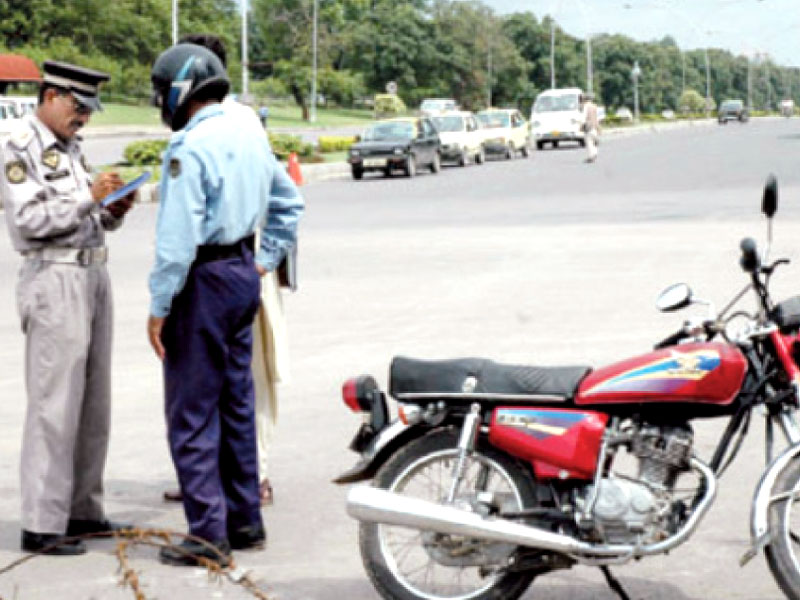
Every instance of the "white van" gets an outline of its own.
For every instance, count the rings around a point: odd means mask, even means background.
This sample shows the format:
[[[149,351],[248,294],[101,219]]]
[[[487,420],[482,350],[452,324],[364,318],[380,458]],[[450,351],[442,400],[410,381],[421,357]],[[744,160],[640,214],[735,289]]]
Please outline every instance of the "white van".
[[[585,135],[583,129],[584,118],[580,102],[582,91],[579,87],[547,90],[538,95],[531,111],[531,128],[532,136],[536,143],[537,149],[542,149],[545,143],[549,142],[556,148],[561,141],[577,141],[581,146],[585,146]]]

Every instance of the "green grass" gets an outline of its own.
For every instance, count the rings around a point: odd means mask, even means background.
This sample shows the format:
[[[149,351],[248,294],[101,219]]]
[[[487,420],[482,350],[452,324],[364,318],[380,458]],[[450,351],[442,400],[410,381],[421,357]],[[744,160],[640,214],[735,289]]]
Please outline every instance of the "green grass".
[[[317,112],[317,120],[314,124],[302,120],[300,107],[291,105],[277,105],[269,107],[270,113],[268,124],[268,128],[297,128],[328,127],[365,124],[373,120],[372,112],[367,110],[339,108],[319,108]],[[161,126],[159,109],[149,106],[138,106],[110,103],[104,103],[104,110],[93,114],[88,127],[97,126],[130,125]]]

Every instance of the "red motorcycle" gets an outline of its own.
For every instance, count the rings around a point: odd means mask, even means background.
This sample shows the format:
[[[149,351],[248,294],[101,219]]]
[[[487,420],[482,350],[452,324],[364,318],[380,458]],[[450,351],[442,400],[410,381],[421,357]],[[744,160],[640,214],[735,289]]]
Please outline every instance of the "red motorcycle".
[[[800,599],[800,536],[791,529],[793,507],[800,494],[800,431],[795,420],[800,392],[800,295],[774,305],[769,293],[770,277],[788,259],[767,262],[777,198],[777,184],[771,176],[764,189],[762,209],[768,220],[768,246],[761,257],[751,238],[741,241],[741,265],[750,281],[718,315],[711,303],[694,297],[685,283],[668,287],[656,301],[659,311],[674,311],[695,304],[707,305],[708,316],[690,320],[649,353],[601,368],[502,365],[485,359],[426,361],[395,357],[390,368],[389,393],[398,401],[397,418],[390,420],[386,397],[372,376],[361,376],[344,383],[343,400],[353,411],[364,415],[364,422],[350,446],[362,459],[335,481],[342,484],[371,479],[373,484],[352,487],[347,500],[348,513],[361,522],[359,535],[362,558],[370,580],[383,597],[391,600],[510,599],[519,598],[537,575],[578,564],[601,567],[611,588],[623,599],[628,597],[607,567],[669,551],[688,540],[714,501],[718,479],[736,456],[754,413],[765,415],[768,463],[752,499],[751,546],[741,564],[763,550],[773,575],[788,598]],[[691,420],[713,417],[730,419],[709,463],[695,455]],[[759,303],[756,314],[732,309],[752,289]],[[789,447],[773,460],[774,426],[783,432]]]

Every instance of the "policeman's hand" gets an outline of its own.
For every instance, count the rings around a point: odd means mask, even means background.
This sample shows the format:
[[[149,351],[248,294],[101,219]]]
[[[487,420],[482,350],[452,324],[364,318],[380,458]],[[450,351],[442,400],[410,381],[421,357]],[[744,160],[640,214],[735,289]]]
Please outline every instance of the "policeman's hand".
[[[164,320],[164,317],[156,317],[150,314],[147,324],[147,332],[150,343],[159,359],[163,361],[165,354],[165,350],[162,343],[161,338]]]
[[[255,268],[256,266],[256,270],[260,277],[261,277],[265,276],[268,272],[265,268],[260,265],[256,263]]]
[[[124,184],[117,172],[104,172],[97,176],[92,183],[91,190],[92,198],[94,202],[99,203],[109,194],[123,186]]]
[[[109,212],[114,218],[118,219],[124,216],[129,211],[133,204],[137,194],[137,190],[129,194],[122,199],[109,205],[106,207]]]

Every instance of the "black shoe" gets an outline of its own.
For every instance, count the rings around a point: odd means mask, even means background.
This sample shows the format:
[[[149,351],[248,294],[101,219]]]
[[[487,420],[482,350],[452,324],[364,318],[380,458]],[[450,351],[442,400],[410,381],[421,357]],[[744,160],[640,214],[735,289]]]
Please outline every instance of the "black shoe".
[[[67,536],[78,536],[92,534],[99,536],[111,536],[116,532],[133,529],[133,525],[126,523],[121,523],[110,521],[106,519],[100,520],[90,520],[70,519],[68,523],[67,532]]]
[[[174,566],[203,566],[198,558],[204,558],[215,563],[221,567],[226,567],[230,565],[231,561],[231,545],[225,540],[210,543],[218,550],[216,551],[211,547],[194,541],[184,540],[178,546],[161,548],[159,555],[160,560],[162,563]]]
[[[259,525],[243,527],[228,531],[228,537],[231,548],[237,550],[262,549],[266,547],[266,541],[267,537],[263,525]]]
[[[21,541],[21,548],[23,551],[54,556],[72,556],[86,553],[87,549],[81,540],[66,540],[65,536],[58,534],[38,533],[22,530]]]

